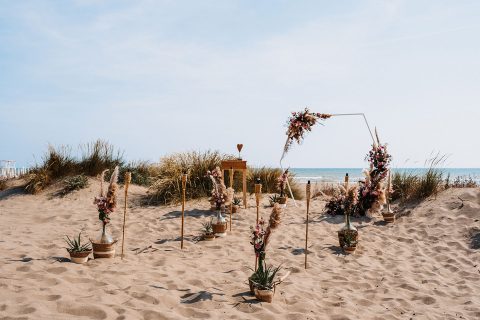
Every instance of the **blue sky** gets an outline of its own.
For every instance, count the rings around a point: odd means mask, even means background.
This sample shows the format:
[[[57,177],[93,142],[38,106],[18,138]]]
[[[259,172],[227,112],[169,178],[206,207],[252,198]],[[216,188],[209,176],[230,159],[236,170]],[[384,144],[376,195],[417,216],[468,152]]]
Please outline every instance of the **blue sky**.
[[[163,155],[175,152],[212,149],[234,154],[236,143],[245,143],[244,157],[254,165],[277,165],[285,139],[285,122],[290,112],[308,107],[314,111],[327,113],[364,112],[373,126],[377,127],[382,140],[388,142],[397,167],[422,165],[433,151],[449,154],[448,167],[479,167],[480,71],[480,1],[474,1],[203,1],[0,1],[0,159],[15,159],[21,164],[31,164],[42,155],[48,143],[76,145],[100,138],[106,139],[124,151],[129,159],[145,159],[156,161]],[[370,143],[369,136],[360,118],[331,119],[308,135],[303,145],[293,148],[285,162],[292,167],[361,167]]]

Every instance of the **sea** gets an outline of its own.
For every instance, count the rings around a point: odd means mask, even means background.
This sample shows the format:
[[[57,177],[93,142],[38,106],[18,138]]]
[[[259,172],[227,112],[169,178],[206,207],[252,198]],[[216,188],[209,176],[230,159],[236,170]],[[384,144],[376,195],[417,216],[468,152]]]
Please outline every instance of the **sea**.
[[[350,181],[358,181],[364,179],[363,168],[290,168],[290,171],[295,175],[295,179],[301,183],[305,183],[310,180],[313,183],[317,182],[328,183],[335,183],[344,181],[344,177],[348,172]],[[480,168],[438,168],[443,174],[444,178],[450,176],[450,180],[453,180],[457,177],[468,179],[470,178],[480,184]],[[420,175],[428,170],[427,168],[392,168],[392,172],[408,173]]]

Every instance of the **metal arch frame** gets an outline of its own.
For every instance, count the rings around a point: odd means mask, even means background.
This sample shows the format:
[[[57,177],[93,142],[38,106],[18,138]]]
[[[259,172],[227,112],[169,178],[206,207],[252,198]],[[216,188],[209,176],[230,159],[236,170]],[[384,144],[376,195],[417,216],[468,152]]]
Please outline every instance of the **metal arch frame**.
[[[373,133],[366,117],[364,113],[347,113],[343,114],[331,114],[331,117],[348,116],[362,116],[366,125],[373,142],[373,144],[379,144],[379,142],[375,137]],[[287,184],[290,194],[291,197],[294,203],[295,207],[297,207],[296,201],[294,197],[289,183],[287,178]],[[280,161],[280,166],[283,173],[284,169],[282,162],[287,152],[283,151]],[[286,144],[288,143],[289,139],[287,136],[287,139]]]

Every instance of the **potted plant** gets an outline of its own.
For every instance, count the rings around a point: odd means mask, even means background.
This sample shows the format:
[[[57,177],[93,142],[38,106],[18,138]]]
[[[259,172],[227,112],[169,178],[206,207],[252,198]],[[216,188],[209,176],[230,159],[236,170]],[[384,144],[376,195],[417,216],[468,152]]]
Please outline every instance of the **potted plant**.
[[[101,189],[99,197],[95,197],[94,202],[97,206],[98,213],[99,213],[98,217],[102,224],[102,230],[99,238],[94,241],[91,240],[93,250],[94,258],[113,258],[115,255],[115,244],[117,241],[113,239],[107,230],[107,226],[110,221],[110,215],[116,210],[116,196],[118,187],[117,183],[119,170],[117,165],[114,170],[111,177],[106,196],[104,194],[103,185],[104,175],[108,170],[103,171],[101,175]]]
[[[266,256],[266,249],[273,231],[279,226],[282,210],[279,204],[275,203],[266,228],[264,228],[265,224],[264,218],[260,219],[255,228],[251,227],[251,243],[254,249],[255,254],[258,267],[248,279],[251,293],[256,294],[255,289],[265,290],[269,290],[272,288],[267,285],[269,283],[260,279],[265,279],[265,274],[267,271],[265,260]],[[272,269],[268,269],[268,273],[272,271]],[[263,293],[268,294],[264,292],[260,292],[260,296]],[[271,273],[267,274],[271,276]]]
[[[209,221],[202,223],[203,229],[202,228],[203,234],[203,239],[209,241],[210,241],[215,239],[215,235],[213,231],[212,222],[213,218]]]
[[[390,195],[392,194],[393,190],[391,184],[391,174],[389,171],[388,180],[386,191],[386,198],[387,206],[386,211],[383,211],[382,214],[384,221],[388,223],[392,223],[395,222],[395,214],[393,210],[391,208],[391,202]]]
[[[73,237],[73,241],[72,239],[70,239],[67,235],[65,240],[68,245],[68,248],[66,248],[70,255],[70,260],[75,263],[80,264],[82,264],[88,261],[88,257],[92,251],[91,247],[90,247],[89,243],[83,243],[82,245],[81,238],[81,232],[80,234],[79,232],[78,237]]]
[[[270,196],[269,195],[269,199],[270,207],[273,207],[275,203],[279,203],[279,198],[277,194],[275,194]]]
[[[342,246],[345,252],[350,253],[354,253],[357,247],[358,239],[358,231],[356,230],[346,230],[343,234],[343,246]]]
[[[217,215],[212,224],[213,231],[216,236],[222,237],[226,235],[227,226],[227,222],[225,218],[222,214],[226,211],[226,207],[230,205],[231,201],[233,201],[233,197],[234,191],[231,187],[227,189],[224,183],[222,173],[219,167],[217,167],[213,170],[206,173],[211,178],[213,185],[212,195],[211,199],[215,202],[215,208],[217,212]]]
[[[272,302],[275,291],[275,286],[281,282],[274,280],[278,272],[281,268],[280,266],[276,267],[270,266],[267,267],[265,263],[261,268],[259,267],[251,279],[253,283],[254,287],[254,293],[256,298],[260,301],[270,303]]]
[[[240,198],[236,197],[233,198],[232,210],[232,214],[235,213],[237,213],[239,210],[241,202]]]
[[[289,170],[288,168],[277,180],[277,188],[279,189],[280,193],[280,195],[278,199],[278,203],[284,207],[286,207],[287,200],[287,196],[285,190],[288,180]]]

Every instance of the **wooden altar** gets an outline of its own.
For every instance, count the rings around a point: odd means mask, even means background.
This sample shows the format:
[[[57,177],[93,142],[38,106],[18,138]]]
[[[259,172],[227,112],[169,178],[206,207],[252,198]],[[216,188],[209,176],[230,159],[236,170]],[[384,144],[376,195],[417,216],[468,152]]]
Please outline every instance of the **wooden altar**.
[[[223,173],[224,181],[225,179],[225,171],[233,170],[233,172],[238,171],[242,171],[242,175],[243,195],[243,200],[244,208],[247,209],[247,171],[247,161],[239,160],[229,160],[225,161],[221,161],[221,169]],[[233,179],[233,174],[231,178],[229,179]]]

